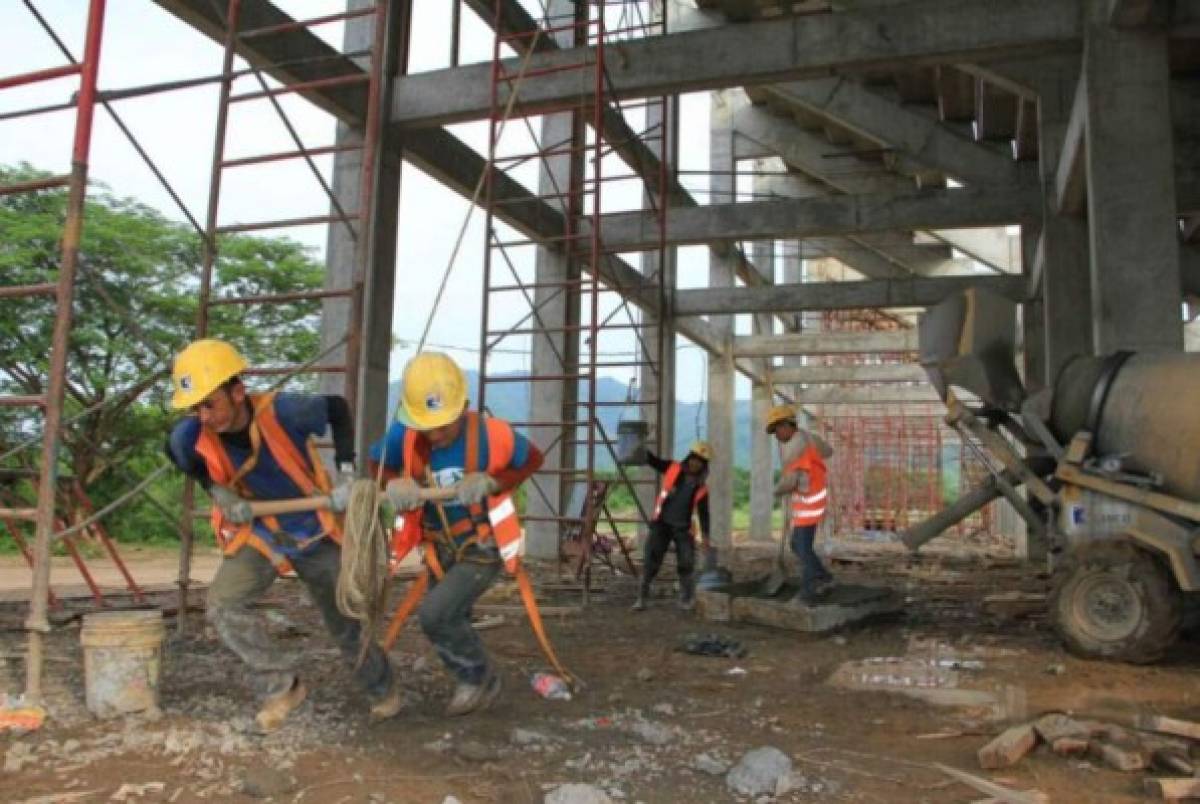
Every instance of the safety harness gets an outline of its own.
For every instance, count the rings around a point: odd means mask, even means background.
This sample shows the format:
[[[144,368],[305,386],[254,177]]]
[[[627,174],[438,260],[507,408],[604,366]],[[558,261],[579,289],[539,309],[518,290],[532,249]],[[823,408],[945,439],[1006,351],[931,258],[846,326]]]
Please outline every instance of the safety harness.
[[[511,495],[505,493],[488,498],[486,511],[482,504],[467,506],[469,516],[451,526],[441,503],[427,503],[435,506],[441,528],[429,529],[424,526],[423,510],[397,514],[392,537],[392,572],[410,551],[419,545],[423,546],[424,569],[409,587],[389,622],[382,644],[385,651],[390,650],[407,620],[428,591],[431,575],[439,580],[446,574],[437,553],[439,545],[454,555],[455,562],[464,561],[491,562],[495,559],[465,556],[469,545],[495,540],[507,573],[515,577],[525,610],[538,643],[551,666],[574,689],[579,680],[563,666],[548,639],[530,579],[519,558],[524,537]],[[479,449],[480,430],[484,429],[488,442],[488,473],[493,474],[506,468],[512,459],[514,441],[511,426],[504,422],[468,412],[464,424],[466,431],[466,451],[464,473],[480,472]],[[405,434],[403,466],[406,475],[427,487],[436,486],[430,466],[430,444],[417,431],[410,429]],[[456,544],[455,538],[464,535],[465,539]]]
[[[243,480],[257,465],[264,444],[279,467],[305,496],[316,496],[329,493],[332,487],[311,435],[306,441],[307,457],[298,448],[277,417],[274,406],[275,394],[248,394],[253,414],[249,427],[251,452],[241,467],[236,467],[217,433],[202,426],[195,446],[196,452],[204,459],[210,478],[217,484],[234,488],[241,497],[251,499],[255,496]],[[271,544],[254,532],[253,523],[234,524],[226,522],[220,508],[213,505],[211,518],[214,534],[224,555],[232,555],[248,545],[266,557],[282,575],[291,569],[291,561],[271,548]],[[327,536],[340,544],[342,540],[341,517],[328,510],[314,511],[323,530],[315,536],[294,543],[301,551],[308,545]],[[285,533],[276,516],[260,517],[268,529],[277,533]]]

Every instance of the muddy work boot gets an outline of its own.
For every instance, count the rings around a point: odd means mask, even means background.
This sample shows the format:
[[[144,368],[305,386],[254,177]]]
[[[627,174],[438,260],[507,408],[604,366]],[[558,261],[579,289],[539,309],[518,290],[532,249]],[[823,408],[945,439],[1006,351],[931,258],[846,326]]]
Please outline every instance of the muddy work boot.
[[[680,594],[678,604],[680,609],[686,611],[690,611],[694,610],[696,605],[695,594],[695,583],[694,578],[690,577],[680,579]]]
[[[499,676],[489,671],[488,676],[478,685],[459,683],[445,711],[446,717],[454,717],[468,714],[472,712],[484,710],[494,702],[501,690],[501,680]]]
[[[278,730],[283,724],[292,711],[299,707],[305,699],[307,694],[307,687],[298,677],[293,680],[291,687],[287,690],[267,698],[256,715],[255,720],[261,733],[268,734]]]
[[[404,697],[399,684],[394,678],[386,693],[372,703],[369,712],[369,722],[373,724],[392,718],[402,711],[404,704]]]

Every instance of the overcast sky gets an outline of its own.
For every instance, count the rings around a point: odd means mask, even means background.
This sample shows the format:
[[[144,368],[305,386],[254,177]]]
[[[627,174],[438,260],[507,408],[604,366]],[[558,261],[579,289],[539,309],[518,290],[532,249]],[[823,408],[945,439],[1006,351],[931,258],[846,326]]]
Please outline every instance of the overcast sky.
[[[104,90],[217,74],[221,67],[222,48],[147,0],[120,0],[108,3],[99,84]],[[403,172],[398,249],[398,287],[394,335],[403,342],[416,342],[422,330],[469,204],[408,164]],[[117,102],[113,105],[158,165],[196,219],[204,221],[217,106],[216,84]],[[325,196],[303,161],[288,164],[225,171],[220,220],[225,223],[326,214]],[[484,215],[478,209],[472,217],[428,342],[452,348],[466,366],[478,367]],[[180,221],[185,218],[103,110],[97,113],[90,174],[117,195],[133,197]],[[0,164],[23,161],[52,172],[67,172],[73,116],[65,112],[0,122]],[[62,64],[57,49],[20,0],[0,2],[0,76]],[[286,131],[267,102],[235,105],[228,140],[229,157],[291,149]],[[449,65],[450,14],[445,0],[416,0],[410,69],[415,72]],[[698,171],[707,167],[708,95],[700,94],[683,97],[681,170]],[[86,5],[82,0],[38,0],[36,6],[77,57],[81,57]],[[77,81],[66,79],[0,92],[0,113],[66,101],[76,89]],[[307,147],[333,143],[334,120],[295,96],[282,96],[282,102]],[[678,358],[678,395],[683,400],[701,399],[704,358],[700,349],[683,345]],[[491,58],[492,32],[464,7],[461,61],[468,62]],[[707,262],[704,248],[682,249],[678,286],[695,287],[706,283]],[[276,4],[295,18],[310,18],[342,10],[343,0],[277,0]],[[309,245],[316,257],[324,258],[325,227],[306,227],[279,232]],[[527,343],[514,339],[492,366],[499,368],[527,367]],[[453,127],[454,134],[483,151],[488,135],[484,123]],[[513,123],[507,137],[516,149],[528,147],[524,125]],[[312,29],[340,49],[342,31],[338,24]],[[393,375],[398,374],[411,348],[399,347],[393,355]],[[707,189],[706,177],[691,175],[684,182],[699,193]],[[611,337],[601,349],[619,351],[631,347]],[[242,91],[255,88],[251,78],[236,85]],[[331,160],[316,159],[327,177]],[[748,385],[742,379],[738,396],[748,396]],[[527,311],[520,304],[507,308],[510,313]],[[611,374],[625,380],[629,373],[613,370]]]

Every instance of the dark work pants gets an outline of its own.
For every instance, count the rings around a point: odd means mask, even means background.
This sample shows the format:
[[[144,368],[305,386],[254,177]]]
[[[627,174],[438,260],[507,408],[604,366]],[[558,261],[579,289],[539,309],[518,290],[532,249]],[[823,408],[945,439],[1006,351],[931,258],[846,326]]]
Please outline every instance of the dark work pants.
[[[791,533],[790,542],[791,549],[801,564],[801,591],[805,593],[813,592],[817,582],[831,579],[832,575],[825,567],[816,553],[814,547],[817,525],[794,526]]]
[[[251,683],[261,694],[274,695],[289,689],[304,658],[286,649],[269,635],[263,615],[252,610],[252,606],[268,589],[278,576],[277,568],[258,551],[247,546],[231,556],[224,557],[209,588],[207,599],[207,616],[223,643],[249,666]],[[292,560],[293,568],[320,612],[327,630],[349,665],[353,666],[360,651],[360,624],[338,611],[335,598],[341,551],[337,543],[323,539],[305,553]],[[373,697],[382,697],[388,690],[392,680],[392,667],[378,644],[372,643],[362,664],[354,672],[356,680]]]
[[[695,540],[689,528],[671,526],[659,520],[652,522],[644,548],[644,560],[641,587],[644,592],[648,592],[650,585],[660,570],[664,558],[671,544],[675,544],[677,560],[677,571],[681,586],[686,596],[692,588],[692,583],[695,566]]]
[[[435,580],[419,606],[418,615],[420,625],[446,667],[460,682],[477,685],[483,682],[488,673],[489,663],[483,643],[471,623],[471,613],[474,604],[496,579],[502,567],[498,552],[494,546],[481,547],[473,545],[466,549],[461,560],[456,562],[453,551],[439,547],[438,557],[445,574],[441,580]]]

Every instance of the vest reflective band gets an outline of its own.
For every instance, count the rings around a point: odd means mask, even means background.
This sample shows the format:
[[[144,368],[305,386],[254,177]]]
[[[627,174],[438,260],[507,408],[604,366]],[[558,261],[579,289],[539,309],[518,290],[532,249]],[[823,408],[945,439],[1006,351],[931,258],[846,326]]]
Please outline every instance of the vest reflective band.
[[[682,465],[678,462],[672,462],[665,472],[663,478],[662,487],[657,498],[653,518],[655,520],[659,519],[665,502],[676,485],[682,472]],[[706,484],[701,483],[693,494],[691,505],[693,511],[698,503],[707,496],[708,492]]]
[[[826,466],[814,444],[810,442],[798,458],[786,467],[784,471],[803,472],[809,479],[808,488],[806,492],[795,491],[790,495],[791,515],[791,523],[795,528],[818,524],[823,517],[827,508]]]
[[[474,530],[477,540],[484,543],[493,538],[509,574],[516,572],[520,556],[524,550],[524,535],[511,495],[506,492],[488,497],[486,511],[482,505],[470,506],[470,520],[454,525],[450,536],[459,536]],[[511,425],[504,421],[470,412],[465,414],[464,426],[467,438],[464,473],[480,472],[479,451],[480,430],[484,431],[488,452],[487,473],[494,476],[510,465],[515,449],[515,438]],[[430,444],[419,432],[410,428],[406,431],[403,450],[404,475],[418,482],[422,481],[430,462]],[[424,526],[422,512],[416,511],[397,517],[393,534],[394,561],[399,562],[425,535],[421,532]],[[403,553],[395,554],[396,549],[402,549]],[[419,534],[414,542],[413,533]]]
[[[202,426],[195,448],[205,463],[209,476],[216,484],[233,487],[242,497],[253,496],[241,480],[257,465],[259,450],[265,445],[279,467],[305,496],[328,494],[332,486],[311,436],[307,441],[308,457],[300,451],[277,418],[274,408],[275,394],[249,394],[253,415],[250,428],[251,453],[241,467],[235,467],[218,434]],[[213,505],[211,516],[212,528],[224,555],[232,555],[248,544],[269,559],[282,574],[290,569],[290,562],[253,531],[253,523],[235,524],[225,522],[219,507]],[[314,511],[322,528],[322,534],[315,538],[330,537],[340,544],[342,539],[341,518],[327,510]],[[283,530],[277,518],[270,515],[261,519],[272,531]]]

